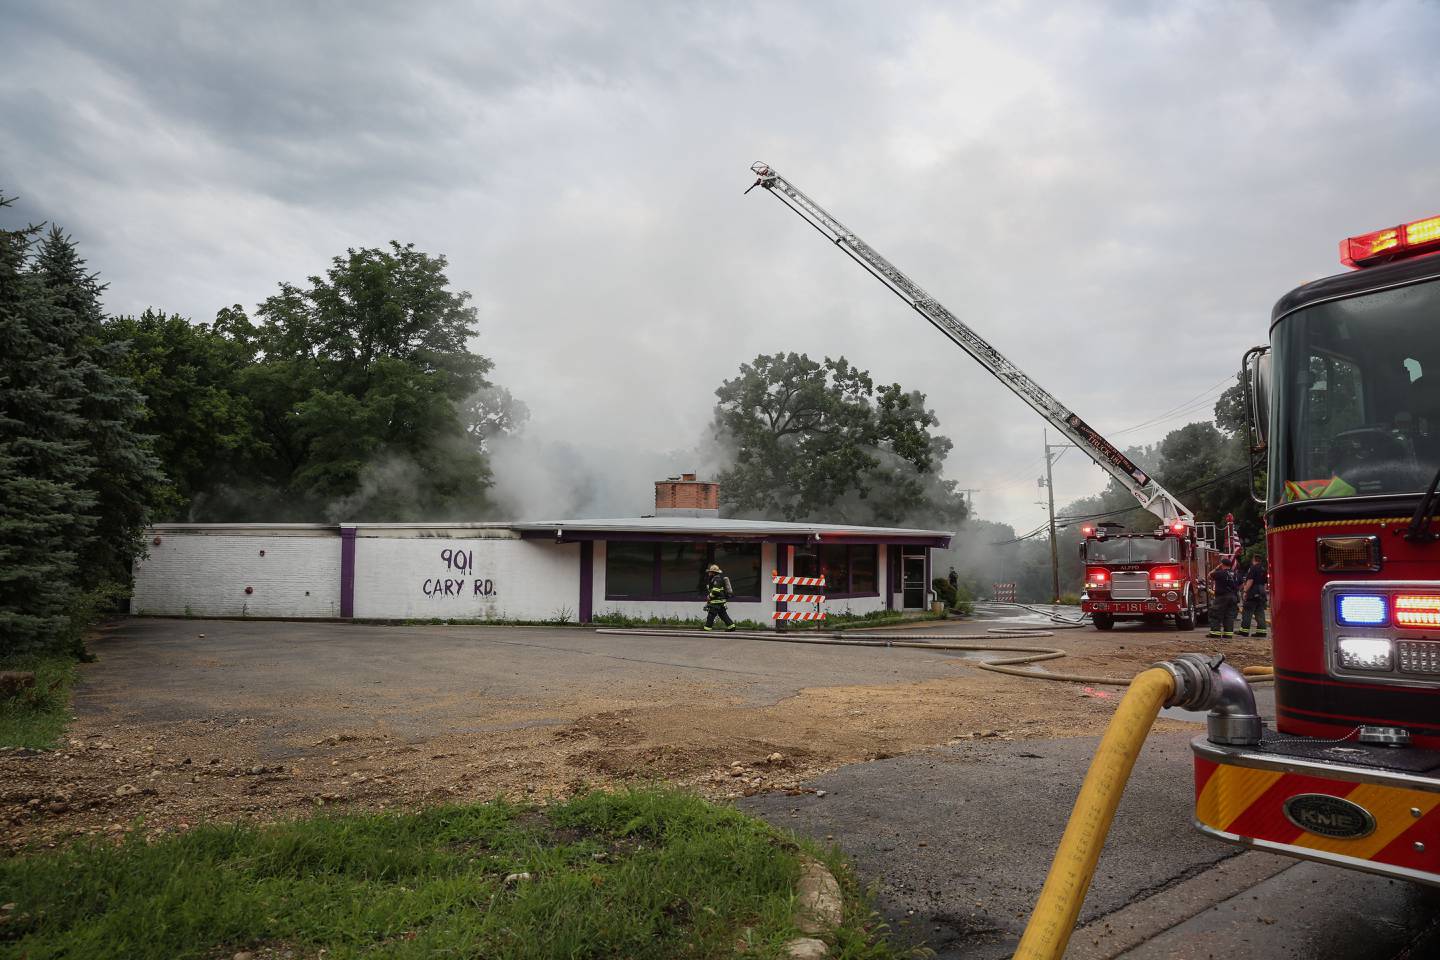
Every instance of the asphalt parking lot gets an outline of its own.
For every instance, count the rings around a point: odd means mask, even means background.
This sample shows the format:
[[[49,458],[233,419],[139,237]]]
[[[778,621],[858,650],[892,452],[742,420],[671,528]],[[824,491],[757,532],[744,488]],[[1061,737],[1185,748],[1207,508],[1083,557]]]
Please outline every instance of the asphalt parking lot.
[[[663,780],[731,801],[788,829],[837,844],[851,855],[897,937],[932,947],[942,959],[1008,957],[1033,903],[1093,748],[1121,691],[999,677],[944,651],[791,645],[741,637],[641,637],[568,629],[135,619],[93,644],[99,661],[84,667],[69,748],[40,757],[0,757],[0,780],[15,785],[17,839],[64,839],[142,819],[160,832],[200,821],[293,816],[316,808],[391,809],[504,795],[536,798],[590,787]],[[1190,723],[1168,720],[1158,726],[1139,761],[1068,955],[1077,958],[1321,957],[1343,959],[1440,957],[1437,897],[1412,886],[1228,848],[1191,830]],[[1069,648],[1074,661],[1127,674],[1201,637],[1123,627],[1105,635],[1080,630],[1043,641]],[[932,635],[978,626],[943,624],[927,628]],[[28,795],[46,799],[39,811],[23,805]]]

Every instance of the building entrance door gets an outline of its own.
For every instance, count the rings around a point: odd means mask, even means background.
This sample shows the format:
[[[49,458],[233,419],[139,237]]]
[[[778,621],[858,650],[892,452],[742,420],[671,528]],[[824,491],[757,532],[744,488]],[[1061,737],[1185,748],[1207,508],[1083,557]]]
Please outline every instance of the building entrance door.
[[[926,567],[924,552],[917,554],[905,553],[902,558],[903,609],[923,609],[925,605],[926,589],[925,577]]]

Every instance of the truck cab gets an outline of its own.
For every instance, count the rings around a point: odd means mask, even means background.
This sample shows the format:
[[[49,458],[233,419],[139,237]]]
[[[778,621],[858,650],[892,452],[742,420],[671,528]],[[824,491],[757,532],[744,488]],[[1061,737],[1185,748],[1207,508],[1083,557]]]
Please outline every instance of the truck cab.
[[[1440,474],[1440,216],[1343,241],[1341,259],[1355,270],[1302,286],[1281,298],[1272,312],[1269,346],[1246,354],[1256,447],[1265,451],[1264,501],[1271,580],[1276,727],[1255,744],[1223,745],[1201,737],[1194,741],[1197,828],[1222,840],[1440,887],[1440,537],[1437,532]]]

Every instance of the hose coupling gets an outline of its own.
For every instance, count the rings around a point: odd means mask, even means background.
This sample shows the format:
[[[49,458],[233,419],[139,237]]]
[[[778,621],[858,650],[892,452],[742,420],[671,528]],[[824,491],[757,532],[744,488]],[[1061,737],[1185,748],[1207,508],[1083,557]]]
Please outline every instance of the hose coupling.
[[[1170,673],[1175,682],[1175,694],[1166,702],[1167,706],[1207,712],[1207,737],[1212,743],[1237,746],[1252,746],[1260,743],[1263,725],[1256,706],[1253,691],[1241,672],[1225,660],[1224,655],[1192,654],[1183,655],[1155,664]]]

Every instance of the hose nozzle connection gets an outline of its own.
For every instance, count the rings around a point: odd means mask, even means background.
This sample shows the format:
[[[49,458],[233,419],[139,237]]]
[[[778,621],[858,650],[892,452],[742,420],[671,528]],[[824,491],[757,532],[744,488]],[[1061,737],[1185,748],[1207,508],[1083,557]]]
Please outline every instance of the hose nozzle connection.
[[[1173,659],[1154,664],[1170,673],[1175,682],[1175,693],[1164,706],[1207,711],[1207,737],[1212,743],[1237,746],[1252,746],[1260,743],[1263,725],[1256,706],[1253,691],[1239,670],[1225,661],[1224,655],[1183,654]]]

